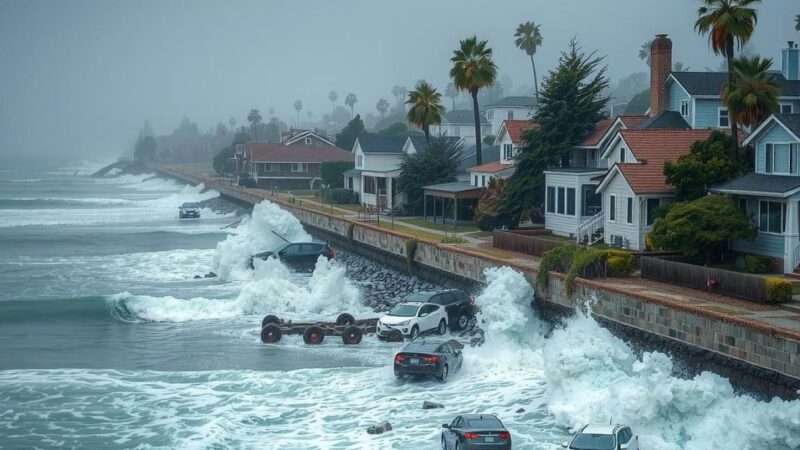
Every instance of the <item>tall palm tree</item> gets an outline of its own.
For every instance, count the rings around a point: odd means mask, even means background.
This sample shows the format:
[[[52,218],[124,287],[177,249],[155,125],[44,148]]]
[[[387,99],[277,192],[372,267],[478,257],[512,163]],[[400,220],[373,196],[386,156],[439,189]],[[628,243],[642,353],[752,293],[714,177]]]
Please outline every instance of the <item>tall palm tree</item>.
[[[381,117],[382,118],[388,110],[390,106],[388,101],[386,99],[382,98],[377,102],[376,106],[376,110],[377,109]]]
[[[408,93],[408,97],[406,104],[411,105],[407,115],[407,120],[411,123],[421,128],[425,135],[426,142],[430,142],[430,124],[440,124],[444,113],[445,109],[441,104],[441,95],[436,88],[424,81],[420,81],[413,90]]]
[[[497,76],[497,68],[492,58],[492,49],[487,46],[487,41],[478,41],[476,35],[460,41],[459,49],[454,50],[451,60],[453,65],[450,71],[450,75],[457,89],[469,92],[472,97],[474,118],[476,134],[476,165],[482,165],[481,145],[480,112],[478,102],[478,91],[493,84]]]
[[[296,127],[299,128],[300,114],[301,109],[302,111],[303,105],[303,104],[301,100],[296,100],[294,103],[294,108],[297,112],[297,122]]]
[[[732,63],[734,77],[732,83],[727,83],[723,86],[722,95],[723,104],[728,108],[730,120],[748,126],[756,126],[779,109],[778,98],[780,87],[772,75],[768,73],[772,65],[772,59],[755,56],[751,58],[742,57],[735,59]]]
[[[445,91],[445,97],[450,98],[452,101],[452,110],[456,110],[456,105],[455,103],[459,93],[458,92],[452,82],[451,82],[447,84]]]
[[[542,45],[542,36],[540,32],[540,26],[533,23],[533,22],[528,21],[519,25],[518,26],[515,33],[515,45],[526,53],[530,57],[533,70],[534,79],[535,95],[538,102],[539,97],[538,80],[535,64],[534,55],[537,49]]]
[[[353,93],[349,93],[346,97],[345,102],[351,109],[351,115],[355,114],[354,113],[354,106],[357,101],[358,101],[356,95]]]
[[[336,91],[332,90],[331,90],[328,95],[329,100],[332,102],[332,112],[335,108],[335,104],[338,98],[338,95]]]
[[[650,49],[652,42],[650,41],[645,41],[641,46],[639,50],[638,57],[643,61],[649,66],[651,65],[651,54]]]
[[[703,5],[698,10],[698,18],[695,24],[695,29],[701,34],[708,34],[711,47],[714,53],[725,57],[728,67],[728,84],[733,84],[734,72],[733,73],[734,46],[742,47],[750,40],[757,22],[757,11],[750,6],[760,2],[760,0],[703,0]],[[734,148],[738,148],[738,128],[736,120],[730,120],[731,130]]]

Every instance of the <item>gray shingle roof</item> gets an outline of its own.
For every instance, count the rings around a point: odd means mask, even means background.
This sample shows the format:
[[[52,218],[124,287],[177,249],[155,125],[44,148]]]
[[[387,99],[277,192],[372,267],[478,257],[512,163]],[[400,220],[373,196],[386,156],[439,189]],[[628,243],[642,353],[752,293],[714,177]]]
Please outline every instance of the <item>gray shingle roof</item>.
[[[727,81],[729,75],[725,72],[672,72],[671,75],[687,90],[690,95],[703,95],[718,96],[722,89],[723,84]],[[781,73],[774,73],[775,78],[781,89],[780,96],[800,96],[800,81],[794,80],[787,80]]]
[[[476,166],[476,148],[474,145],[467,148],[462,149],[457,168],[457,171],[462,172],[466,171],[469,168]],[[489,146],[484,144],[481,151],[482,159],[482,164],[500,161],[500,146]]]
[[[485,106],[485,108],[502,107],[533,107],[537,105],[536,97],[528,96],[510,96],[501,99],[491,104]]]
[[[442,124],[474,124],[474,115],[472,110],[453,110],[451,111],[447,111],[442,119]],[[483,124],[489,124],[489,122],[481,112],[480,117],[480,122]]]
[[[350,169],[344,172],[343,171],[343,176],[354,177],[359,176],[362,172],[362,170],[360,169]]]
[[[433,190],[447,192],[461,192],[482,189],[479,187],[473,186],[470,182],[464,181],[457,181],[453,182],[443,183],[425,186],[422,188],[428,190]]]
[[[370,134],[363,134],[357,138],[363,153],[401,153],[407,138],[406,136],[395,136],[389,137]]]
[[[418,151],[422,150],[426,145],[427,143],[424,136],[410,136],[410,139],[415,149]],[[457,137],[445,136],[440,136],[442,137],[432,135],[431,138],[432,140],[441,138],[446,140],[449,145],[461,139]]]
[[[800,114],[775,114],[776,118],[788,128],[797,136],[800,137]]]
[[[763,174],[749,173],[742,176],[724,183],[714,186],[709,190],[713,192],[730,193],[745,192],[775,194],[779,196],[800,188],[800,176],[769,175]]]
[[[679,112],[675,111],[664,111],[659,114],[640,123],[636,128],[639,129],[690,129],[691,127]]]

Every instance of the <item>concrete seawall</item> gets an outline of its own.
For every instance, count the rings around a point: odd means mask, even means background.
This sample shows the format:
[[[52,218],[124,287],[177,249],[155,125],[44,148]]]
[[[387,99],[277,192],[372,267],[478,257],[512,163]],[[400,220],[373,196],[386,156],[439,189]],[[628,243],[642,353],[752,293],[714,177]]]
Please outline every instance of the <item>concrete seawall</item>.
[[[537,291],[537,306],[546,311],[568,311],[579,307],[588,299],[593,299],[592,314],[603,324],[617,333],[653,343],[656,348],[683,353],[701,352],[703,356],[696,359],[700,365],[705,361],[718,367],[730,367],[737,373],[729,375],[745,384],[752,384],[748,377],[771,384],[775,393],[789,397],[800,388],[800,334],[786,329],[768,327],[763,324],[688,305],[672,303],[662,298],[600,284],[591,280],[577,279],[574,293],[569,295],[561,274],[549,273],[549,289]],[[366,223],[357,222],[270,198],[295,216],[305,226],[368,256],[402,269],[407,269],[406,242],[410,237]],[[535,285],[536,272],[532,269],[462,247],[418,240],[410,272],[435,281],[449,279],[464,284],[484,282],[484,270],[489,267],[510,266],[523,273],[531,285]],[[193,184],[204,183],[228,198],[251,205],[262,201],[264,197],[240,189],[165,168],[158,168],[161,173]]]

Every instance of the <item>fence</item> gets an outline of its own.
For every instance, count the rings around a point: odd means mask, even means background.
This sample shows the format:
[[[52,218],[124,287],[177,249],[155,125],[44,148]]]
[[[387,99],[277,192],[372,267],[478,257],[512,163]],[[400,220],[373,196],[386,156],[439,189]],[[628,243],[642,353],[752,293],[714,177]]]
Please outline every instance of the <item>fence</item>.
[[[545,233],[543,232],[534,230],[521,232],[514,232],[498,230],[493,230],[493,246],[496,248],[534,255],[535,256],[542,256],[544,252],[563,245],[563,242],[555,241],[536,236]]]
[[[696,289],[708,291],[759,303],[766,303],[766,292],[764,279],[761,277],[720,269],[711,268],[684,263],[671,260],[643,256],[640,260],[642,278],[658,280]]]

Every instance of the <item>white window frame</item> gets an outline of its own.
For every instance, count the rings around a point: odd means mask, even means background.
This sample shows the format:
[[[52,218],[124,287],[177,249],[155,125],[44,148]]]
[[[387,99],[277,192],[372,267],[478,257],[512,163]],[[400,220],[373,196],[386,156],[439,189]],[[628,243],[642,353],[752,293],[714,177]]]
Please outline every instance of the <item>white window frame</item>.
[[[626,151],[625,147],[620,147],[619,151],[618,162],[621,163],[626,163]]]
[[[489,120],[493,120],[494,116],[494,110],[488,110],[487,113],[487,119]]]
[[[577,189],[574,187],[567,187],[565,190],[565,216],[575,217],[577,214]],[[569,195],[570,191],[572,191],[572,213],[569,212],[570,208]]]
[[[310,137],[305,137],[305,141],[304,141],[306,145],[311,145],[312,143],[312,138]]]
[[[478,186],[478,175],[474,175],[474,181],[473,186],[479,187]]]
[[[758,232],[762,234],[779,235],[783,235],[785,232],[785,225],[786,203],[784,202],[768,200],[759,200],[758,205],[758,209],[757,213],[758,219],[757,224]],[[761,208],[763,203],[776,203],[781,205],[781,217],[780,215],[781,230],[780,232],[766,231],[761,230]],[[767,223],[766,229],[769,230],[769,223]],[[769,208],[767,214],[767,218],[769,218]]]
[[[504,157],[505,160],[509,160],[513,159],[513,144],[506,143],[503,147],[503,151]]]
[[[481,175],[481,187],[485,187],[486,185],[486,175]]]
[[[725,107],[719,107],[718,110],[718,128],[726,128],[730,127],[730,119],[727,108]],[[724,117],[727,123],[724,125],[722,124],[723,114],[723,110],[725,114]]]
[[[779,175],[795,175],[799,172],[797,170],[798,162],[798,147],[800,147],[797,143],[789,142],[769,142],[764,145],[765,150],[764,173]],[[775,169],[775,146],[789,146],[789,172],[777,172]]]
[[[634,201],[633,197],[626,197],[626,223],[629,224],[633,224],[634,210],[633,212],[634,206]]]
[[[362,168],[363,166],[363,155],[357,155],[356,158],[356,167],[358,168]]]
[[[512,110],[508,110],[507,113],[507,120],[514,120],[514,111]]]
[[[609,197],[609,212],[608,221],[612,223],[616,223],[616,194],[610,194]]]
[[[793,114],[793,105],[794,104],[790,103],[781,102],[780,104],[779,102],[779,112],[782,114]],[[784,107],[788,107],[788,111],[784,111]]]
[[[291,172],[296,173],[303,173],[308,172],[308,163],[291,163]]]
[[[685,118],[688,118],[690,114],[689,115],[690,108],[689,106],[690,104],[688,99],[684,100],[680,100],[680,111],[681,115]]]
[[[453,136],[458,137],[460,137],[460,125],[455,125],[453,128]]]

